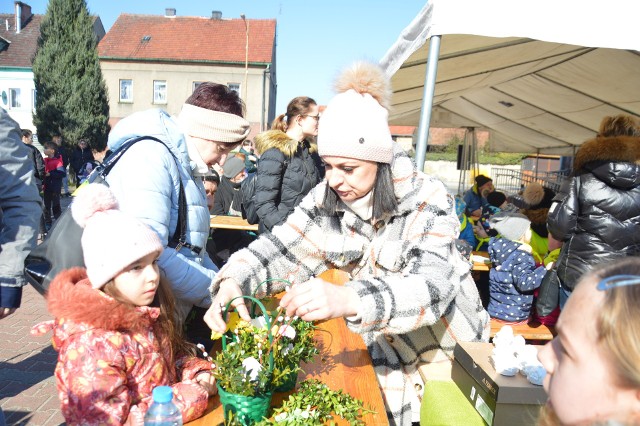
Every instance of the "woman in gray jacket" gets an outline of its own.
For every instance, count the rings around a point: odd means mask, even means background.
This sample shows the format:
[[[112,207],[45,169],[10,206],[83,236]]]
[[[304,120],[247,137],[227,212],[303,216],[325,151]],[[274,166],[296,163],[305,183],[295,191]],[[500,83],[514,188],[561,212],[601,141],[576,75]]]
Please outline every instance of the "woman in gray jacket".
[[[374,65],[361,63],[346,72],[338,82],[340,93],[329,103],[320,122],[317,148],[326,166],[326,178],[309,193],[282,225],[232,256],[213,282],[211,290],[215,298],[204,319],[215,331],[224,332],[220,306],[243,294],[251,294],[258,288],[258,298],[285,290],[282,283],[274,282],[258,287],[267,278],[283,278],[295,283],[279,303],[290,316],[297,315],[308,321],[345,317],[350,330],[360,333],[368,348],[384,397],[390,424],[403,426],[418,422],[423,383],[417,368],[419,364],[450,365],[456,341],[488,340],[488,315],[483,308],[468,265],[454,246],[460,228],[452,197],[441,182],[418,171],[410,158],[392,141],[387,121],[388,83],[381,69]],[[351,278],[344,286],[334,285],[314,277],[331,268],[347,271]],[[241,298],[232,302],[244,319],[249,317]]]

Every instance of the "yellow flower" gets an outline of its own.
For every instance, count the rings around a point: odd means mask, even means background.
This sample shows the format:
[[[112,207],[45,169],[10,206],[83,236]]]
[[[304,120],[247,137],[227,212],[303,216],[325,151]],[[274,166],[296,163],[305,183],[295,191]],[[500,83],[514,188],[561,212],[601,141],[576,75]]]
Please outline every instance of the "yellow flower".
[[[231,329],[232,330],[238,327],[243,323],[247,323],[245,321],[241,320],[239,314],[236,312],[231,312],[228,317],[228,320],[226,326],[225,332]],[[212,330],[211,339],[216,340],[221,338],[223,334]]]

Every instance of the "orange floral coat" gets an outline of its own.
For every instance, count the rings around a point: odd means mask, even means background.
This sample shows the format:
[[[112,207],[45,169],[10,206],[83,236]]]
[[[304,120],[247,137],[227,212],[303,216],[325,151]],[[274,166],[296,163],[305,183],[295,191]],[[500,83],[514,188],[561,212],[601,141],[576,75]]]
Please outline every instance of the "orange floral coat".
[[[211,363],[195,357],[186,357],[179,359],[175,366],[168,365],[161,341],[154,331],[153,325],[159,314],[159,308],[145,307],[132,308],[116,301],[101,291],[92,288],[83,268],[73,268],[59,274],[52,283],[47,294],[48,308],[55,319],[37,325],[32,329],[32,334],[42,334],[53,330],[53,346],[59,353],[55,374],[63,415],[68,425],[90,425],[143,424],[143,417],[152,401],[151,393],[155,386],[171,385],[174,392],[174,401],[181,410],[184,422],[199,418],[206,409],[208,398],[206,390],[192,381],[201,372],[210,371]]]

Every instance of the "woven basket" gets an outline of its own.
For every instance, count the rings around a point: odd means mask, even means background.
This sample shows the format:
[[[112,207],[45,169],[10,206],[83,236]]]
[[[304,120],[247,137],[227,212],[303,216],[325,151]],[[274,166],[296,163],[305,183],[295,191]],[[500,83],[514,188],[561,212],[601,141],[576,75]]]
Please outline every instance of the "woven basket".
[[[223,407],[225,421],[228,421],[229,413],[233,413],[234,418],[240,421],[245,426],[251,425],[267,417],[273,393],[271,392],[262,395],[252,396],[245,396],[236,394],[228,393],[217,384],[220,401]]]

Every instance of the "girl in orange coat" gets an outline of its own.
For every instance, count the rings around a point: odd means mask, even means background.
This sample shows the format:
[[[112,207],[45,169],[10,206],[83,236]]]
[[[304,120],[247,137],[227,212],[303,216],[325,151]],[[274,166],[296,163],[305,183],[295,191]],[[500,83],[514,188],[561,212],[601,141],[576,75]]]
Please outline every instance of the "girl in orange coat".
[[[211,363],[195,357],[195,350],[181,338],[179,327],[173,323],[173,297],[169,287],[160,276],[157,261],[163,246],[156,233],[140,221],[117,210],[117,203],[111,191],[105,185],[91,184],[81,191],[72,205],[73,218],[83,227],[82,246],[86,268],[74,268],[61,272],[52,283],[47,293],[48,309],[56,319],[34,327],[34,334],[53,330],[53,343],[59,354],[55,375],[63,414],[68,425],[143,424],[143,416],[152,401],[151,394],[154,386],[171,385],[174,390],[174,401],[182,411],[184,422],[200,417],[206,409],[208,397],[216,391],[211,373]]]

